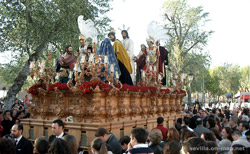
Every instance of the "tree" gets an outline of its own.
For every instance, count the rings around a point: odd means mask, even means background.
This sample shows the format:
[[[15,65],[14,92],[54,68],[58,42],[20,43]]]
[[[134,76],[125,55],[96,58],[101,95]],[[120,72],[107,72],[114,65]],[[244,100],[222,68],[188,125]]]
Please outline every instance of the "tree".
[[[240,70],[241,74],[241,80],[240,81],[242,88],[247,89],[248,89],[249,92],[250,86],[250,66],[249,65],[244,67],[243,66]]]
[[[11,66],[15,66],[19,68],[15,73],[13,83],[9,90],[5,99],[6,107],[9,108],[14,100],[16,95],[20,90],[29,74],[29,65],[31,61],[38,60],[43,54],[49,42],[50,42],[54,45],[56,50],[62,50],[64,46],[70,43],[75,47],[78,45],[78,38],[79,32],[77,22],[77,18],[79,15],[83,15],[85,19],[92,19],[100,32],[108,29],[108,23],[110,20],[103,15],[110,10],[109,4],[109,0],[94,0],[90,1],[84,0],[69,0],[65,1],[59,0],[26,0],[14,1],[4,0],[0,2],[1,20],[0,25],[1,29],[0,34],[0,52],[11,51],[15,52],[16,56],[11,62]]]
[[[192,89],[197,89],[197,84],[200,74],[205,71],[198,71],[200,70],[205,70],[209,67],[210,63],[210,57],[208,53],[202,52],[207,43],[209,37],[214,31],[207,31],[202,28],[208,20],[208,13],[203,11],[203,8],[200,6],[196,7],[192,7],[188,5],[186,0],[168,0],[163,5],[165,17],[165,27],[169,30],[167,34],[171,37],[166,47],[170,50],[170,67],[172,67],[173,60],[177,63],[178,73],[183,73],[181,72],[188,73],[191,69],[194,74],[194,80],[192,85]]]

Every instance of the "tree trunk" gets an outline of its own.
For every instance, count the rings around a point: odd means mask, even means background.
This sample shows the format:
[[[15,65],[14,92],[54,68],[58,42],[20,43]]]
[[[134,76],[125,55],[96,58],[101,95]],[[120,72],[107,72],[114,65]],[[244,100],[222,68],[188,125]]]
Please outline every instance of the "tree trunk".
[[[39,58],[43,51],[46,46],[47,42],[48,44],[48,39],[46,39],[36,48],[35,53],[32,54],[27,61],[22,69],[19,73],[16,79],[15,79],[13,84],[10,88],[7,93],[7,95],[4,101],[4,105],[5,104],[3,109],[6,110],[10,110],[13,104],[16,97],[16,96],[21,89],[24,83],[27,78],[27,77],[30,73],[29,66],[31,61],[35,60],[35,61]]]

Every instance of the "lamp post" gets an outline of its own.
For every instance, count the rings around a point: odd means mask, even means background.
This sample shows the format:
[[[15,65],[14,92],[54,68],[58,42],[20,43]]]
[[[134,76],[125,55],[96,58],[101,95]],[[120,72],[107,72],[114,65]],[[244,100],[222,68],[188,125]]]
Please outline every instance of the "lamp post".
[[[191,96],[191,82],[192,84],[194,74],[193,74],[191,70],[188,75],[189,84],[189,88],[188,99],[188,104],[191,105],[192,105]]]

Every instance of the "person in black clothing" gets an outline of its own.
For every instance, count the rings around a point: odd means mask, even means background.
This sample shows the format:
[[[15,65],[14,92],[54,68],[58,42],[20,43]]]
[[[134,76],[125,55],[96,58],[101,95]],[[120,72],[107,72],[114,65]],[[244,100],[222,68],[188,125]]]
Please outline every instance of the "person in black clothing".
[[[161,140],[163,137],[161,131],[158,129],[154,129],[150,132],[149,139],[150,141],[149,148],[151,148],[154,153],[155,154],[162,154],[163,152],[163,150],[160,144]]]
[[[128,145],[130,141],[130,137],[128,136],[125,136],[121,137],[119,141],[121,145],[122,149],[122,153],[125,153],[127,151]]]
[[[95,136],[101,138],[106,144],[112,148],[112,150],[113,154],[120,154],[122,153],[122,149],[120,144],[118,140],[114,135],[115,134],[110,133],[109,134],[105,128],[99,128],[96,132]]]
[[[64,124],[62,120],[58,119],[59,120],[54,120],[52,124],[52,133],[53,133],[49,138],[49,144],[51,144],[54,139],[57,138],[61,138],[66,135],[68,134],[64,132],[63,133]]]
[[[16,150],[16,154],[33,154],[33,146],[31,142],[29,140],[22,136],[23,130],[23,125],[20,123],[13,125],[11,129],[11,135],[15,140]]]
[[[13,126],[13,122],[11,116],[10,117],[10,112],[11,111],[7,110],[5,111],[4,112],[4,120],[2,121],[2,125],[4,129],[3,133],[2,131],[2,136],[4,136],[8,134],[10,134],[11,127]]]

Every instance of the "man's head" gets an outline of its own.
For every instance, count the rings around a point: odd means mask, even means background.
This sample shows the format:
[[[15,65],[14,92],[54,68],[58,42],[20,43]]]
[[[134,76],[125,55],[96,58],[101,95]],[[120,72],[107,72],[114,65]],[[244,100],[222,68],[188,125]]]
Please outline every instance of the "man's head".
[[[11,111],[8,110],[4,111],[4,118],[5,120],[9,120],[10,116],[10,112]]]
[[[203,139],[194,137],[195,138],[191,138],[184,142],[182,146],[182,152],[185,154],[208,154],[208,148],[207,144]]]
[[[151,47],[152,47],[154,43],[154,39],[150,37],[150,39],[149,37],[146,41],[148,46]]]
[[[63,132],[64,124],[62,120],[58,119],[59,120],[54,120],[52,124],[52,133],[57,136],[58,136]]]
[[[144,144],[146,141],[148,137],[148,133],[149,135],[148,131],[143,128],[134,128],[131,132],[131,137],[130,135],[131,141],[129,142],[133,145],[132,146],[139,144]]]
[[[246,136],[247,141],[248,140],[249,143],[250,141],[250,130],[248,130],[245,134]]]
[[[41,137],[40,137],[36,139],[35,142],[34,147],[36,152],[40,154],[44,154],[48,153],[49,144],[47,140],[45,139],[47,138]]]
[[[163,124],[164,120],[164,118],[163,117],[159,117],[158,116],[157,121],[158,126],[159,124]]]
[[[141,44],[141,51],[145,50],[146,49],[146,45],[145,44]]]
[[[232,137],[234,141],[238,140],[241,136],[242,138],[242,135],[240,131],[238,130],[236,130],[232,132]]]
[[[238,128],[238,130],[242,132],[249,129],[249,126],[247,122],[245,121],[240,121]]]
[[[20,123],[13,125],[11,129],[11,136],[14,138],[18,138],[22,135],[23,129],[23,125]]]
[[[116,32],[110,32],[108,35],[109,39],[113,42],[116,40],[115,33]]]
[[[196,125],[199,126],[197,125],[202,125],[203,122],[201,118],[197,118],[196,121]]]
[[[123,150],[127,150],[128,149],[128,145],[130,141],[130,137],[128,136],[124,136],[120,138],[119,143],[120,143]]]
[[[105,142],[109,139],[109,135],[107,130],[104,128],[98,128],[98,130],[96,132],[95,136],[100,138]]]
[[[73,49],[71,45],[69,45],[65,47],[65,53],[69,54],[67,55],[72,55],[73,53]]]
[[[122,30],[121,34],[122,34],[123,39],[129,38],[129,36],[127,30]]]
[[[190,122],[191,122],[191,118],[190,117],[186,117],[186,115],[183,120],[185,125],[188,126],[189,126]]]
[[[238,119],[236,116],[232,116],[232,118],[231,116],[229,122],[231,127],[235,127],[237,125]]]

